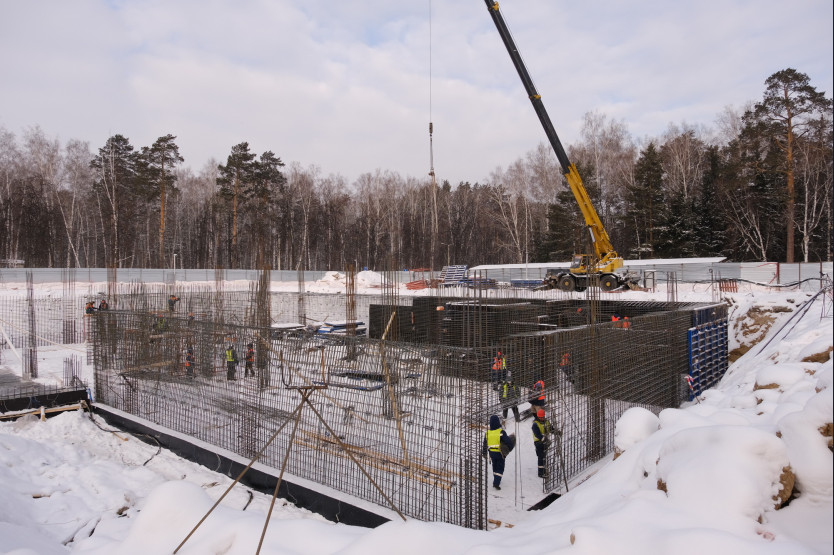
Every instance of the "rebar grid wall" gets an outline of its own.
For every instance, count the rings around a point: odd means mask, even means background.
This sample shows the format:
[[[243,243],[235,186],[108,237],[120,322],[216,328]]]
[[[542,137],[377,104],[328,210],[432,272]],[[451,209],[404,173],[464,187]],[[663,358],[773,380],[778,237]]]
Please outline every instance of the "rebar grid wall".
[[[29,346],[30,341],[34,341],[37,348],[57,344],[68,344],[84,342],[83,326],[87,323],[83,317],[84,300],[80,298],[69,298],[53,295],[35,293],[30,297],[27,290],[27,296],[0,296],[0,324],[13,345],[22,350]],[[0,334],[0,349],[8,347],[4,336]]]
[[[507,376],[523,389],[523,404],[533,383],[541,378],[546,384],[548,417],[564,433],[549,453],[543,491],[553,491],[613,449],[613,428],[621,413],[635,405],[656,411],[686,399],[685,377],[719,379],[726,368],[726,305],[574,299],[569,295],[515,294],[505,290],[436,290],[437,295],[401,299],[392,288],[378,295],[281,294],[267,295],[264,281],[247,292],[225,292],[204,287],[176,288],[180,300],[172,313],[166,309],[171,287],[148,287],[135,283],[121,290],[117,309],[95,315],[93,346],[96,366],[96,400],[248,457],[254,454],[297,407],[303,386],[328,386],[312,395],[313,404],[338,437],[333,437],[312,411],[304,409],[287,467],[291,473],[384,506],[383,491],[406,516],[476,528],[486,528],[486,466],[480,454],[486,420],[504,408],[494,390],[497,378],[491,371],[492,358],[500,349],[507,359]],[[267,321],[285,324],[331,320],[367,324],[368,336],[318,334],[301,326],[269,327]],[[244,378],[244,367],[237,366],[234,381],[228,380],[224,350],[233,344],[241,361],[248,343],[255,344],[254,378]],[[711,359],[692,367],[692,349],[704,335],[699,325],[724,341],[724,356],[714,347]],[[263,463],[278,468],[289,445],[290,425],[266,451]],[[358,459],[373,478],[368,481],[347,453]],[[189,347],[193,360],[186,366]]]
[[[444,361],[407,344],[358,338],[357,355],[350,361],[345,337],[271,333],[269,329],[168,317],[165,331],[155,331],[156,315],[127,311],[112,311],[97,316],[96,365],[96,400],[242,455],[252,456],[289,417],[300,401],[299,387],[327,384],[327,389],[314,392],[312,403],[338,435],[335,439],[309,409],[303,410],[286,471],[384,506],[385,499],[346,454],[344,444],[401,512],[418,519],[442,521],[477,528],[485,527],[485,505],[472,497],[483,480],[479,451],[470,448],[481,439],[480,421],[462,421],[464,379],[439,370]],[[223,352],[227,343],[238,345],[252,340],[265,355],[256,370],[256,377],[227,380]],[[262,455],[262,463],[278,468],[289,445],[289,427]],[[198,360],[191,378],[182,362],[190,344]],[[480,515],[471,511],[480,504],[483,509]]]
[[[582,300],[568,299],[516,298],[498,295],[487,299],[439,297],[414,298],[412,306],[399,307],[408,317],[401,332],[418,344],[437,344],[440,352],[446,345],[466,349],[458,363],[466,377],[491,380],[493,388],[502,380],[509,379],[527,394],[537,380],[545,381],[548,417],[563,432],[556,449],[549,450],[549,471],[543,487],[546,492],[556,488],[613,450],[614,425],[626,409],[638,405],[658,413],[662,408],[677,406],[691,396],[685,377],[692,378],[695,392],[714,386],[727,369],[727,307],[723,304],[606,301],[590,295]],[[500,401],[498,392],[485,391],[488,404],[482,418],[501,412],[511,406]],[[507,363],[504,375],[484,377],[484,372],[500,350]],[[370,333],[375,336],[380,318],[373,315],[387,308],[372,305]]]

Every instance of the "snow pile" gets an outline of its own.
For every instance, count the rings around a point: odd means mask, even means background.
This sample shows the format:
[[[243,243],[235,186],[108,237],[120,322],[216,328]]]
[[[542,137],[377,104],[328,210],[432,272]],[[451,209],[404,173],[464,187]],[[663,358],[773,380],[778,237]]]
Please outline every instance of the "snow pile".
[[[635,407],[628,410],[621,416],[616,425],[614,439],[615,453],[620,454],[635,444],[645,439],[655,432],[659,426],[659,419],[655,414],[644,408],[640,407]]]
[[[214,502],[199,485],[183,481],[169,481],[155,488],[148,497],[133,524],[121,540],[101,542],[92,538],[80,542],[75,552],[102,555],[109,555],[113,553],[144,555],[151,553],[171,553],[191,532],[196,524],[209,512]],[[184,555],[199,555],[209,553],[251,554],[256,552],[264,526],[264,513],[259,511],[244,511],[220,505],[208,517],[178,552]],[[272,518],[261,548],[263,553],[307,553],[305,546],[310,544],[309,538],[315,538],[316,552],[332,553],[340,550],[362,533],[361,529],[342,526],[337,534],[330,533],[337,526],[329,522],[312,520],[282,520]]]
[[[804,316],[792,318],[807,295],[757,293],[733,297],[731,343],[744,354],[733,364],[721,384],[685,407],[664,410],[657,416],[639,407],[626,412],[616,425],[615,440],[618,457],[542,511],[532,512],[514,527],[482,532],[436,523],[392,521],[372,531],[327,523],[281,502],[268,530],[261,553],[476,553],[667,554],[832,554],[832,501],[834,458],[831,446],[833,401],[832,318],[822,318],[819,299]],[[16,553],[64,553],[64,543],[77,553],[171,553],[224,490],[230,480],[137,441],[101,431],[81,414],[66,414],[44,422],[0,423],[0,551],[27,548]],[[246,511],[247,492],[238,485],[179,553],[253,553],[260,537],[270,498],[257,493]],[[335,286],[343,276],[334,272],[322,285]],[[375,276],[361,277],[371,283]]]
[[[666,409],[656,418],[642,409],[629,409],[616,425],[615,441],[619,457],[580,487],[562,497],[535,519],[521,524],[518,529],[557,538],[554,548],[569,545],[579,553],[771,553],[832,553],[832,470],[834,463],[830,444],[832,413],[831,361],[832,319],[820,319],[819,304],[799,322],[790,322],[771,343],[756,345],[732,367],[719,387],[706,392],[696,404],[680,409]],[[773,318],[770,338],[791,315],[788,311],[783,318]],[[788,506],[775,509],[793,493]],[[742,345],[743,333],[736,343]]]
[[[346,294],[347,278],[345,273],[334,271],[330,271],[317,281],[305,283],[305,291],[312,293]],[[379,294],[385,282],[383,275],[377,272],[365,270],[355,274],[354,284],[357,294],[363,294],[372,293]],[[273,282],[272,291],[291,292],[297,292],[297,283],[287,282]]]
[[[66,553],[68,543],[78,552],[109,553],[170,553],[227,487],[231,480],[119,431],[102,431],[85,413],[66,412],[43,423],[34,415],[0,423],[0,544],[0,554],[24,548],[30,551],[14,551],[16,555]],[[247,489],[237,485],[226,498],[214,518],[202,533],[217,532],[213,545],[221,545],[236,534],[235,529],[224,528],[226,523],[255,522],[262,528],[270,497],[253,491],[251,503]],[[334,527],[319,516],[279,500],[272,519],[289,519],[297,528],[309,518],[325,527]],[[134,547],[147,544],[146,552]]]
[[[372,288],[381,288],[384,283],[383,275],[376,272],[365,270],[355,274],[354,284],[357,290]],[[325,276],[315,282],[316,285],[325,286],[332,288],[340,287],[343,293],[346,286],[347,278],[346,274],[334,271],[325,274]]]

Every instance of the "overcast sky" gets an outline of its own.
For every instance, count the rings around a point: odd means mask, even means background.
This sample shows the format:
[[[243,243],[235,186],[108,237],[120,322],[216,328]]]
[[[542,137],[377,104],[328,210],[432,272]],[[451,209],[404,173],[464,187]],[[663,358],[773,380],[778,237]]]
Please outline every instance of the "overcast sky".
[[[197,171],[212,157],[223,163],[232,146],[246,140],[257,154],[270,149],[286,163],[317,164],[323,174],[338,173],[352,180],[362,173],[382,169],[424,179],[429,171],[428,121],[434,121],[434,162],[438,179],[483,181],[495,167],[508,165],[546,139],[482,0],[240,0],[224,2],[219,0],[0,0],[0,125],[19,136],[28,126],[39,125],[50,138],[87,140],[94,152],[114,133],[124,134],[137,149],[168,133],[175,134],[186,164]],[[501,9],[563,143],[576,141],[584,113],[594,110],[625,123],[634,137],[660,136],[671,122],[710,126],[723,108],[761,99],[766,77],[789,66],[807,74],[818,90],[832,93],[832,0],[648,0],[638,1],[502,0]]]

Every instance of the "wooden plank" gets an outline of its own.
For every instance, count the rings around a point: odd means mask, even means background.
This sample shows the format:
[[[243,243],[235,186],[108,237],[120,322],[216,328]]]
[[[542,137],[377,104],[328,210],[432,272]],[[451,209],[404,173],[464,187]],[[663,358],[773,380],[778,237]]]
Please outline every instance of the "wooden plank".
[[[352,453],[359,454],[388,462],[388,463],[406,468],[414,468],[426,473],[456,480],[460,478],[458,473],[441,470],[412,461],[408,461],[408,465],[403,459],[396,459],[372,450],[348,444],[343,442],[349,448]],[[338,446],[338,442],[326,436],[312,432],[302,432],[306,435],[317,441]]]
[[[366,450],[354,447],[350,449],[352,454],[359,455],[364,463],[383,471],[392,473],[438,487],[448,491],[455,485],[454,481],[438,476],[436,472],[427,472],[429,476],[424,476],[403,468],[397,468],[398,463],[389,459],[375,457],[369,454]],[[331,453],[338,456],[348,458],[347,453],[331,440],[327,442]],[[296,443],[317,450],[321,449],[320,445],[314,442],[301,439],[296,439]]]
[[[125,374],[129,373],[143,370],[151,368],[159,368],[174,365],[177,363],[173,360],[168,360],[168,361],[146,364],[138,366],[127,368],[122,370],[119,374]]]

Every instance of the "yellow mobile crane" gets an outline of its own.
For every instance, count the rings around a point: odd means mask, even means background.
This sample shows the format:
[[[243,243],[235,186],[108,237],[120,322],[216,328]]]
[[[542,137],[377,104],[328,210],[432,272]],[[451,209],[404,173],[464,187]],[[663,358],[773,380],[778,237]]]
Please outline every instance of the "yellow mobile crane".
[[[556,288],[567,291],[583,291],[587,288],[589,275],[599,275],[599,287],[605,291],[611,291],[625,285],[633,285],[636,276],[618,272],[623,266],[623,259],[618,256],[611,243],[608,235],[590,199],[574,164],[570,162],[523,61],[500,11],[498,2],[491,0],[485,0],[486,5],[539,119],[561,166],[563,173],[578,204],[589,232],[594,254],[575,254],[568,272],[549,270],[541,288],[546,289]]]

